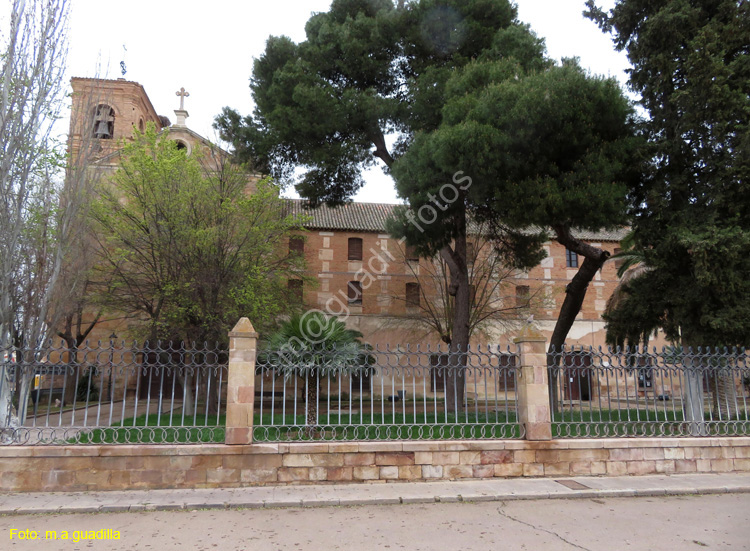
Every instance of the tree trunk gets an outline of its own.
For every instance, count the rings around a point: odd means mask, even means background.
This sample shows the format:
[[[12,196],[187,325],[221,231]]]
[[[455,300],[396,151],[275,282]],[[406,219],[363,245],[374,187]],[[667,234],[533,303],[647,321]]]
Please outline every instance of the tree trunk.
[[[66,370],[63,384],[65,388],[61,405],[69,404],[73,404],[75,400],[77,389],[77,383],[80,377],[80,367],[78,364],[78,350],[101,318],[101,311],[96,314],[94,318],[84,330],[83,327],[83,302],[78,302],[75,312],[68,313],[65,319],[63,330],[58,332],[57,335],[65,341],[68,351],[68,365],[70,369]],[[83,293],[87,287],[86,283],[83,285]],[[109,370],[114,369],[110,364]]]
[[[317,381],[315,372],[311,370],[311,371],[306,377],[306,416],[307,434],[311,439],[315,436],[317,421],[318,392]]]
[[[738,414],[737,394],[734,377],[731,369],[723,369],[718,368],[711,373],[709,380],[709,386],[713,398],[712,403],[712,409],[713,419],[723,421],[737,418]]]
[[[12,388],[13,370],[16,366],[9,359],[3,361],[0,371],[0,443],[11,443],[13,436],[13,429],[16,425],[16,420],[13,413],[12,398],[13,393]]]
[[[446,381],[446,394],[448,398],[448,411],[458,414],[463,411],[465,400],[465,375],[467,363],[467,352],[469,344],[469,318],[470,314],[468,274],[459,274],[459,282],[455,300],[454,329],[450,347],[451,351],[451,356],[449,372]]]
[[[470,334],[470,294],[468,266],[466,259],[467,252],[466,235],[466,223],[465,212],[458,220],[458,234],[454,241],[454,250],[448,245],[441,250],[441,255],[448,265],[451,276],[451,281],[448,293],[454,297],[454,312],[452,338],[450,345],[451,355],[445,381],[446,397],[446,410],[457,415],[463,411],[465,399],[465,375]]]
[[[584,260],[578,271],[566,288],[566,295],[549,344],[548,355],[548,370],[551,412],[558,411],[559,403],[557,376],[562,359],[560,352],[582,306],[589,284],[610,256],[608,252],[580,241],[572,237],[569,228],[561,226],[553,228],[560,244],[584,257]]]
[[[693,436],[707,436],[707,429],[705,421],[703,380],[704,382],[704,370],[701,366],[700,359],[693,359],[693,354],[698,352],[698,347],[694,346],[697,341],[683,334],[683,384],[683,410],[684,420],[687,424],[688,433]]]
[[[64,392],[61,406],[66,405],[72,405],[75,403],[77,388],[77,383],[80,377],[80,367],[78,363],[78,351],[75,342],[71,343],[66,338],[66,343],[68,347],[68,356],[67,367],[63,378]]]
[[[17,419],[19,427],[23,426],[26,421],[28,410],[28,403],[31,391],[32,383],[34,378],[33,365],[30,360],[29,362],[24,361],[20,365],[17,371],[17,378],[16,383],[18,404],[17,409]],[[22,354],[24,357],[26,354]]]
[[[190,371],[191,367],[186,365],[181,372],[178,368],[176,371],[177,378],[183,388],[183,411],[185,415],[193,415],[196,413],[195,406],[195,395],[193,391],[195,375]]]
[[[217,369],[207,365],[206,370],[206,379],[205,383],[206,393],[205,399],[206,407],[206,412],[210,415],[218,415],[218,409],[219,395],[218,382]]]

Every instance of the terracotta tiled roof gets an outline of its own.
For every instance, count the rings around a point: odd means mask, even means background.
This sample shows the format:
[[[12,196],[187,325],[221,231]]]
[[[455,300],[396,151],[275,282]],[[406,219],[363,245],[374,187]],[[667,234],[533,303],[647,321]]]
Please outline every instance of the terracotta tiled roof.
[[[287,199],[292,214],[305,215],[313,218],[304,225],[309,229],[338,231],[369,232],[386,233],[386,221],[392,213],[396,205],[379,203],[352,202],[338,207],[330,207],[323,205],[317,208],[308,208],[305,201],[297,199]],[[574,236],[587,241],[620,242],[627,233],[627,227],[616,230],[605,230],[594,232],[586,230],[574,231]]]
[[[312,220],[304,225],[309,229],[384,233],[386,222],[396,205],[390,204],[354,202],[337,207],[330,207],[323,205],[317,208],[306,208],[306,201],[295,199],[288,199],[292,213],[300,215],[312,216]]]
[[[600,230],[595,232],[588,230],[574,230],[573,235],[577,238],[587,241],[620,242],[627,234],[630,228],[621,228],[616,230]]]

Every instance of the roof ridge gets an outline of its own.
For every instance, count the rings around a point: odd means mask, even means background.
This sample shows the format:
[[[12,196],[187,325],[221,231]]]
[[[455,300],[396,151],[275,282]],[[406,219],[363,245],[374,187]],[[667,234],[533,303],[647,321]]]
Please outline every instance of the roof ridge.
[[[331,208],[335,208],[344,207],[351,205],[363,205],[386,206],[391,207],[398,206],[402,206],[404,203],[385,203],[362,201],[349,201],[340,205],[330,206],[324,203],[321,203],[321,207]],[[283,197],[283,199],[300,203],[304,203],[308,200],[300,198],[295,198]]]

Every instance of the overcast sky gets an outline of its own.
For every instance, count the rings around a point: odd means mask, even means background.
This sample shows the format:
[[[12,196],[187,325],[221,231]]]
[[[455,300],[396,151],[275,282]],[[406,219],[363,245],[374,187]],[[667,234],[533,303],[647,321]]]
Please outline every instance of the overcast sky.
[[[183,86],[190,94],[184,104],[190,115],[187,124],[193,130],[211,139],[215,138],[211,123],[224,106],[231,106],[246,115],[253,107],[248,84],[254,58],[262,54],[268,35],[286,35],[297,41],[304,40],[304,25],[313,12],[328,11],[331,0],[286,0],[264,1],[214,0],[210,1],[162,0],[129,0],[125,2],[94,0],[73,0],[69,62],[69,76],[117,78],[121,76],[120,62],[124,60],[127,70],[125,78],[142,83],[158,113],[175,120],[173,111],[180,106],[175,92]],[[628,65],[624,55],[614,51],[610,38],[602,34],[594,24],[581,16],[586,0],[518,0],[519,19],[530,24],[538,35],[545,38],[549,54],[553,59],[578,56],[583,66],[597,74],[612,75],[625,82],[624,70]],[[398,202],[391,180],[376,169],[367,176],[368,185],[356,196],[357,201]],[[609,9],[616,0],[598,0],[599,5]]]

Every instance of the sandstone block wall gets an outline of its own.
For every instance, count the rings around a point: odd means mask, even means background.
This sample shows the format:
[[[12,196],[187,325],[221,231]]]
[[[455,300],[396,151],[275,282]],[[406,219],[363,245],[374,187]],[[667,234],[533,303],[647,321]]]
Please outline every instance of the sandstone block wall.
[[[598,475],[602,476],[691,473],[750,472],[750,437],[729,438],[556,440],[535,442],[523,441],[387,442],[287,444],[155,446],[151,445],[43,447],[7,447],[0,449],[0,490],[13,492],[46,491],[78,491],[173,488],[207,488],[320,483],[348,483],[524,477]]]

